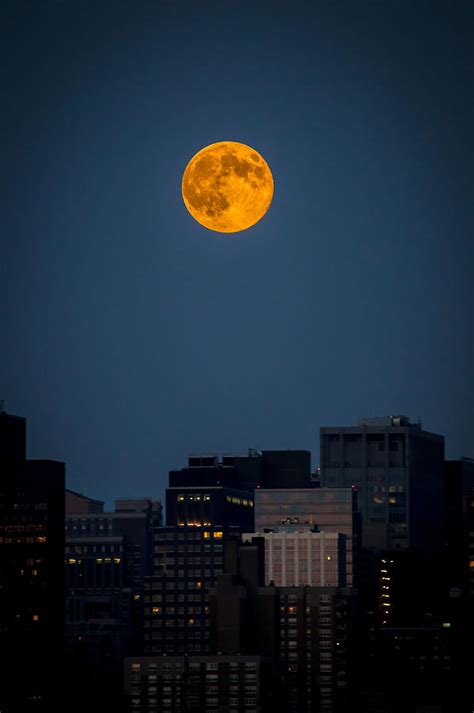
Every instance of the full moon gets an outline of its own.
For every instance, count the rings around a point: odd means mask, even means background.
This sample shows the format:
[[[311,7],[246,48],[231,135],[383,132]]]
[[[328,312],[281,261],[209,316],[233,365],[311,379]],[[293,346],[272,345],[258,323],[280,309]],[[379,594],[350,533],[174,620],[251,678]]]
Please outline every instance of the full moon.
[[[264,216],[270,206],[274,191],[274,183],[271,171],[267,163],[257,151],[241,142],[223,141],[206,146],[193,156],[186,167],[182,181],[182,193],[184,202],[188,210],[195,220],[208,229],[219,232],[228,233],[243,231],[255,224]]]

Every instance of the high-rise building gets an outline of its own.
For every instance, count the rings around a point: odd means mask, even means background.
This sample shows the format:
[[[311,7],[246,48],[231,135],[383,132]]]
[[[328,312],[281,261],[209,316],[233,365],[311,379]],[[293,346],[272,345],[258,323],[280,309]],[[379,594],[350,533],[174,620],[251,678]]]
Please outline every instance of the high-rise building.
[[[123,656],[143,653],[144,578],[152,572],[152,556],[153,528],[162,525],[162,503],[146,498],[139,500],[116,500],[115,512],[103,512],[103,503],[67,490],[65,562],[66,576],[66,652],[67,674],[71,684],[80,676],[84,683],[68,706],[82,711],[87,701],[94,700],[97,708],[106,703],[118,704],[121,686]]]
[[[125,692],[128,713],[219,713],[224,710],[228,713],[259,713],[272,710],[264,705],[264,699],[271,693],[267,684],[268,674],[259,656],[191,655],[189,656],[152,656],[127,658],[125,662]]]
[[[217,486],[200,486],[170,488],[166,489],[166,503],[167,525],[183,527],[207,527],[213,525],[238,525],[243,529],[253,530],[254,522],[254,501],[253,492],[215,485]]]
[[[443,489],[444,437],[421,429],[421,425],[412,423],[404,415],[361,420],[357,426],[320,428],[321,482],[324,487],[339,488],[356,487],[358,492],[358,507],[362,516],[362,546],[374,550],[392,550],[413,548],[437,550],[441,547],[443,536]]]
[[[345,536],[345,565],[347,586],[354,586],[354,563],[357,554],[359,535],[357,508],[357,492],[352,488],[300,488],[298,489],[259,489],[255,491],[255,531],[260,532],[267,530],[294,532],[311,530],[328,533],[340,533]]]
[[[25,420],[1,411],[0,416],[0,667],[2,682],[0,686],[0,708],[7,713],[50,712],[57,702],[57,678],[61,673],[64,605],[63,600],[64,510],[65,471],[63,463],[47,460],[27,460],[25,446]]]
[[[265,547],[265,585],[272,584],[276,586],[322,586],[345,587],[347,582],[346,536],[340,533],[330,532],[314,532],[309,530],[304,530],[288,532],[284,531],[257,533],[245,533],[242,541],[252,541],[256,536],[263,539]]]
[[[302,450],[261,450],[249,449],[248,455],[230,454],[219,455],[200,454],[189,456],[187,467],[180,470],[170,471],[170,487],[176,487],[188,485],[214,485],[218,484],[244,490],[253,490],[258,487],[267,488],[290,488],[307,487],[311,481],[311,475],[310,452]]]
[[[144,648],[146,653],[180,654],[209,652],[209,588],[214,586],[217,576],[223,572],[225,547],[228,538],[239,537],[240,528],[207,526],[203,527],[156,527],[154,531],[154,553],[153,576],[145,578],[145,599]]]
[[[225,562],[226,572],[217,578],[216,586],[210,590],[211,636],[211,653],[257,655],[270,662],[272,679],[271,683],[272,697],[266,700],[268,707],[261,710],[279,713],[296,713],[318,711],[343,713],[351,709],[356,710],[354,678],[356,646],[355,624],[357,620],[357,598],[354,588],[318,587],[287,587],[261,586],[263,539],[256,536],[252,543],[231,542]]]

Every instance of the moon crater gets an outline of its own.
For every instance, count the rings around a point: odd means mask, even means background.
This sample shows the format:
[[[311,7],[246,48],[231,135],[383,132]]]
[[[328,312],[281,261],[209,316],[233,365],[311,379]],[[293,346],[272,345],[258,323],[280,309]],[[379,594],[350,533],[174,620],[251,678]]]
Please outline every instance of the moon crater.
[[[272,201],[274,189],[273,177],[267,163],[252,147],[236,142],[219,142],[205,147],[194,156],[187,166],[182,179],[182,195],[187,209],[196,220],[207,228],[219,232],[237,232],[247,229],[260,220],[267,211]]]

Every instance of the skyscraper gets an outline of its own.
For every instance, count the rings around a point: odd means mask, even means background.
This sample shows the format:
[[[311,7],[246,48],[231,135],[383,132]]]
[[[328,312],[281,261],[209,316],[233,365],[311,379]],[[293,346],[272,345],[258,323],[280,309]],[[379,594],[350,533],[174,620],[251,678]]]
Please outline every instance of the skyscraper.
[[[404,415],[360,420],[357,426],[343,427],[325,427],[320,429],[321,481],[323,486],[333,488],[356,486],[358,493],[358,507],[362,516],[362,543],[365,548],[373,550],[390,550],[414,548],[440,549],[443,537],[443,510],[442,506],[443,488],[444,437],[421,429],[421,425],[413,423]]]
[[[64,503],[65,471],[63,463],[47,460],[27,460],[25,448],[25,420],[1,411],[0,416],[0,666],[2,681],[0,688],[0,708],[9,713],[48,712],[54,708],[58,676],[61,672],[63,641],[64,592],[63,577],[64,545]]]

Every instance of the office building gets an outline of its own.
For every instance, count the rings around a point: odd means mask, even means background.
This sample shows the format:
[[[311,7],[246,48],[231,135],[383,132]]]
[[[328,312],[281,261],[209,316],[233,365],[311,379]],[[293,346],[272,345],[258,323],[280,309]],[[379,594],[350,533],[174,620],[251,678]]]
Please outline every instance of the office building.
[[[216,577],[223,572],[225,547],[228,539],[239,536],[240,528],[207,526],[203,527],[156,527],[154,533],[154,547],[153,576],[145,578],[145,598],[144,649],[146,653],[157,653],[176,654],[209,652],[209,588],[214,586]]]
[[[310,452],[295,450],[269,450],[257,451],[251,448],[247,455],[226,454],[222,456],[205,454],[189,455],[187,467],[169,472],[169,488],[219,487],[251,492],[257,488],[299,488],[310,487],[311,483]]]
[[[360,420],[357,426],[320,428],[321,485],[328,488],[356,487],[358,492],[358,507],[362,517],[362,544],[365,548],[379,551],[415,548],[436,550],[441,548],[443,537],[443,485],[444,437],[421,429],[421,424],[412,422],[405,415]]]
[[[340,533],[328,532],[316,532],[308,530],[288,532],[284,531],[257,533],[246,533],[242,536],[244,541],[250,541],[257,536],[263,539],[265,547],[265,585],[272,584],[276,586],[322,586],[345,587],[347,582],[346,536]]]
[[[354,564],[358,548],[359,532],[357,509],[357,492],[351,488],[302,488],[300,489],[259,489],[255,491],[255,530],[262,533],[268,530],[294,532],[311,530],[328,533],[339,533],[345,536],[345,561],[347,586],[354,586]]]
[[[57,702],[57,679],[61,674],[64,606],[63,593],[65,467],[63,463],[47,460],[26,460],[25,420],[2,411],[0,415],[0,666],[2,682],[0,686],[0,708],[7,713],[49,712]]]

